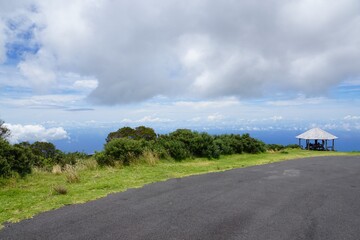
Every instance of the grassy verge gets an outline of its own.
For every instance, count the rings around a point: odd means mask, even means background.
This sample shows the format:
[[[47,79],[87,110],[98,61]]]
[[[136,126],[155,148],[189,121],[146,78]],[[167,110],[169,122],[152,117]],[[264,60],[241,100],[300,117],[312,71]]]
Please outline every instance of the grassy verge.
[[[332,155],[350,155],[358,153],[319,152],[296,150],[287,150],[282,152],[258,154],[254,155],[248,154],[225,156],[217,160],[197,159],[179,162],[167,161],[160,161],[155,164],[140,164],[128,167],[108,168],[100,168],[93,164],[77,166],[76,173],[77,181],[69,181],[69,173],[65,172],[61,173],[57,172],[53,173],[37,171],[23,179],[11,179],[0,182],[0,223],[9,222],[15,222],[31,217],[36,214],[70,204],[82,203],[102,197],[114,192],[119,192],[124,191],[130,188],[137,188],[147,184],[174,178],[244,167],[306,157]],[[64,192],[57,193],[54,189],[66,190]]]

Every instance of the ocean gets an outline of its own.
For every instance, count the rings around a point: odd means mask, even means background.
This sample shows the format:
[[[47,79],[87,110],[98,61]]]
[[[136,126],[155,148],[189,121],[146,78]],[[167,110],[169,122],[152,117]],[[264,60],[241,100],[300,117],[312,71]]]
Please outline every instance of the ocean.
[[[105,143],[105,139],[110,131],[109,129],[82,129],[70,131],[70,139],[55,141],[53,142],[61,151],[72,152],[76,151],[83,152],[90,154],[102,150]],[[208,130],[208,134],[220,134],[229,133],[240,134],[249,133],[253,137],[263,141],[268,144],[280,144],[284,145],[293,144],[298,144],[298,139],[294,138],[304,131],[291,131],[287,130],[267,131],[244,131],[222,130]],[[328,131],[339,138],[335,140],[335,150],[348,152],[355,151],[360,151],[360,130],[358,131]],[[304,139],[301,144],[305,144]]]

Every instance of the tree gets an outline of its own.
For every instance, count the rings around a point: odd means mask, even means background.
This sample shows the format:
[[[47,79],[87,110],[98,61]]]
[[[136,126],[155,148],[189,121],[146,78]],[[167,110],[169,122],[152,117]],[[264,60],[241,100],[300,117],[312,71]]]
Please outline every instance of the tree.
[[[115,132],[113,132],[109,133],[106,139],[107,143],[114,139],[121,138],[126,138],[135,140],[139,140],[143,139],[148,141],[150,140],[154,140],[156,139],[156,135],[155,131],[151,128],[150,128],[143,126],[139,126],[134,129],[130,127],[124,127],[119,129]]]
[[[23,148],[17,146],[13,146],[3,139],[0,139],[0,177],[10,177],[14,173],[18,173],[21,177],[31,173],[31,169],[33,162],[32,163],[31,153],[29,149]]]
[[[151,128],[143,126],[140,126],[135,128],[136,139],[144,139],[148,141],[157,139],[156,138],[156,134],[155,131]]]
[[[46,158],[54,158],[56,153],[56,148],[54,144],[47,142],[42,142],[36,141],[35,143],[31,144],[31,148],[34,154]]]
[[[4,121],[0,119],[0,139],[7,139],[5,138],[9,137],[10,133],[10,130],[5,126],[4,125]]]
[[[115,132],[110,132],[107,137],[106,140],[107,143],[114,139],[119,138],[124,138],[135,139],[136,137],[135,130],[130,127],[124,127],[119,129]]]

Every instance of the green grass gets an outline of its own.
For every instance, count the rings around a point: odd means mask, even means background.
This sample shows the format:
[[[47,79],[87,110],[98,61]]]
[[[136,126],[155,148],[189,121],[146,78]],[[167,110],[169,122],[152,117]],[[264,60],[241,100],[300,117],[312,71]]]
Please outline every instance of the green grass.
[[[159,161],[156,165],[138,164],[133,166],[112,168],[109,167],[99,168],[90,163],[91,167],[78,166],[76,170],[80,181],[72,183],[67,181],[66,172],[56,174],[49,172],[37,171],[23,179],[17,178],[0,181],[0,223],[9,222],[16,222],[33,216],[38,213],[58,208],[64,205],[82,203],[106,196],[110,193],[124,191],[130,188],[138,188],[150,183],[162,181],[169,179],[204,173],[213,172],[264,164],[298,158],[317,156],[334,155],[353,155],[357,153],[320,152],[297,150],[286,150],[286,152],[268,153],[252,155],[248,154],[225,156],[217,160],[196,159],[179,162],[169,161]],[[62,186],[67,190],[67,194],[57,194],[54,190],[57,186]]]

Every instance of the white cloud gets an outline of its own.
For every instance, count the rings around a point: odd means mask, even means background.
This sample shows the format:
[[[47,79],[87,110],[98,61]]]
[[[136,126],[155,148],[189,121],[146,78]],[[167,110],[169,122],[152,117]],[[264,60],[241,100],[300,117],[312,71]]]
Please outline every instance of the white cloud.
[[[150,116],[144,116],[143,118],[135,120],[130,119],[126,118],[121,121],[123,123],[161,123],[172,122],[173,120],[166,118],[162,118]]]
[[[211,115],[210,114],[207,118],[208,121],[220,121],[224,119],[224,116],[218,113],[214,113],[216,114]]]
[[[349,79],[345,81],[341,84],[339,85],[345,87],[360,86],[360,78],[356,78],[354,79]]]
[[[50,53],[44,51],[40,51],[36,56],[29,56],[25,61],[21,62],[18,66],[22,74],[31,82],[33,87],[38,91],[43,92],[47,92],[51,86],[53,86],[56,82],[56,75],[53,69],[54,60]]]
[[[199,122],[203,119],[200,117],[195,117],[193,119],[192,117],[189,121],[195,122]]]
[[[98,85],[98,81],[96,80],[78,80],[74,82],[73,87],[76,89],[81,89],[79,90],[86,89],[91,89],[91,90],[96,88]]]
[[[38,141],[44,141],[46,142],[55,140],[68,139],[69,137],[67,132],[61,127],[49,128],[45,128],[44,126],[40,125],[28,125],[12,124],[8,124],[8,123],[4,125],[11,131],[11,134],[9,138],[10,142],[15,143],[21,142],[24,141],[31,141],[29,142]]]
[[[44,108],[67,108],[74,105],[84,97],[77,95],[56,95],[52,94],[50,95],[37,95],[15,99],[0,99],[0,103],[10,106],[19,107]]]
[[[224,98],[222,99],[218,99],[215,101],[177,101],[173,103],[175,106],[179,107],[183,107],[197,109],[223,108],[228,107],[239,105],[241,105],[241,102],[240,104],[239,100],[232,98]]]
[[[290,1],[283,0],[266,2],[260,1],[228,1],[216,2],[208,0],[197,0],[187,3],[171,0],[138,2],[129,0],[121,1],[107,1],[77,0],[64,4],[62,0],[46,1],[33,0],[37,11],[18,11],[17,16],[24,16],[35,24],[33,40],[37,42],[41,48],[37,53],[27,55],[19,65],[22,72],[33,84],[35,88],[57,84],[59,74],[63,72],[73,72],[83,76],[93,76],[98,82],[97,88],[94,82],[81,82],[73,85],[85,84],[91,88],[96,87],[90,96],[93,101],[106,104],[126,103],[146,100],[160,95],[172,97],[187,96],[200,98],[229,96],[246,97],[255,97],[290,91],[312,96],[322,94],[351,76],[360,76],[360,49],[359,45],[360,27],[359,0],[329,1],[322,0]],[[5,18],[15,18],[13,13]]]
[[[348,115],[344,117],[344,120],[360,120],[360,116],[356,116]]]
[[[276,121],[283,120],[283,117],[281,116],[274,116],[269,118],[271,119],[269,120]]]
[[[0,19],[0,64],[1,64],[5,61],[6,57],[6,53],[5,44],[6,40],[5,37],[5,33],[4,28],[5,30],[4,24]]]
[[[278,107],[282,106],[283,107],[288,106],[292,106],[311,105],[318,105],[327,102],[331,101],[330,100],[323,97],[315,97],[307,98],[303,95],[301,95],[294,99],[283,100],[269,101],[268,100],[267,104],[273,106],[278,106]]]

